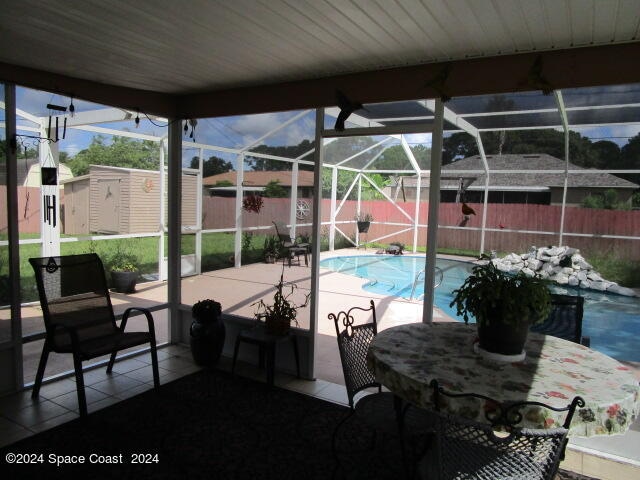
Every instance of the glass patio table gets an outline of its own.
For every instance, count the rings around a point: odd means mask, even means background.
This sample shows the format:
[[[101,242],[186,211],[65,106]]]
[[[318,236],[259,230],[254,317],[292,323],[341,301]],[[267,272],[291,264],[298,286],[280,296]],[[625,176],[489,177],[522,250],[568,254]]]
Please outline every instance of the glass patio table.
[[[474,352],[473,346],[477,339],[477,329],[475,324],[437,322],[429,324],[419,323],[396,326],[378,333],[369,348],[367,362],[379,382],[396,395],[416,406],[429,409],[433,407],[431,380],[436,379],[445,390],[456,393],[471,392],[481,394],[501,402],[538,401],[554,407],[566,407],[577,394],[587,402],[584,408],[579,408],[572,421],[569,436],[586,436],[624,433],[638,415],[640,387],[631,369],[601,353],[578,344],[551,336],[530,332],[525,347],[526,356],[523,361],[511,363],[489,360]],[[549,428],[562,426],[565,413],[539,407],[531,407],[524,411],[522,426],[530,428]],[[447,398],[447,404],[440,407],[448,412],[484,422],[485,402],[474,399],[459,399]]]

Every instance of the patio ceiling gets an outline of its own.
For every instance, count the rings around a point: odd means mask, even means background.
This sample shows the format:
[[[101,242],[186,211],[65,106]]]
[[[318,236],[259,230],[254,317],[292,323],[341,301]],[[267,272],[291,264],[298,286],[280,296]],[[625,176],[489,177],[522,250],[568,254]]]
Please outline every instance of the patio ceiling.
[[[234,0],[151,1],[91,0],[76,1],[0,0],[0,79],[125,108],[171,116],[198,117],[297,109],[333,105],[336,87],[367,103],[440,96],[442,82],[448,95],[453,96],[532,90],[536,84],[528,79],[536,61],[542,61],[542,76],[555,88],[638,82],[638,36],[640,13],[637,1],[619,0],[504,0],[323,0]]]

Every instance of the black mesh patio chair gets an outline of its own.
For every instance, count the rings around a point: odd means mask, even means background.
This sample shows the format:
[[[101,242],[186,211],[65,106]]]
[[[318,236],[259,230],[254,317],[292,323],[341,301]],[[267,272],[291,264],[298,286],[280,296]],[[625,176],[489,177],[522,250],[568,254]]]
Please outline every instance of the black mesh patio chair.
[[[399,437],[404,456],[404,436],[411,436],[415,438],[428,436],[434,432],[434,417],[429,411],[403,404],[400,398],[389,392],[383,392],[381,384],[376,381],[374,374],[367,365],[366,358],[369,346],[377,333],[377,322],[374,302],[370,301],[369,308],[356,307],[334,314],[329,314],[328,318],[334,321],[350,411],[335,428],[332,440],[332,449],[339,466],[336,443],[339,430],[349,418],[354,417],[373,429],[374,435],[378,432]],[[363,394],[356,402],[355,397],[358,393],[373,388],[378,392]],[[372,321],[357,324],[364,316]]]
[[[106,373],[111,373],[117,352],[138,345],[149,344],[151,353],[154,387],[159,388],[159,378],[153,317],[148,309],[136,307],[126,308],[119,327],[116,323],[102,262],[96,253],[38,258],[30,258],[29,261],[34,270],[46,332],[46,336],[32,392],[32,398],[38,397],[49,353],[68,353],[73,355],[75,374],[80,415],[86,417],[87,411],[82,366],[82,361],[110,354]],[[148,331],[136,332],[124,332],[129,317],[134,310],[142,312],[146,317],[148,324]]]
[[[552,311],[545,321],[531,326],[530,331],[554,336],[587,346],[590,346],[590,337],[582,337],[582,325],[584,306],[584,297],[558,294],[551,294]]]
[[[305,261],[305,266],[308,266],[308,256],[310,245],[309,243],[298,243],[295,238],[291,238],[287,225],[283,222],[273,221],[277,235],[281,243],[283,248],[286,252],[286,259],[288,262],[288,266],[291,266],[291,263],[294,258],[298,258],[298,264],[299,262],[299,256],[303,254]],[[285,259],[283,258],[283,263]]]
[[[481,423],[458,416],[439,413],[435,454],[427,468],[435,468],[436,472],[431,471],[429,477],[441,480],[466,479],[471,480],[505,480],[509,479],[530,480],[553,480],[564,455],[569,427],[576,408],[585,406],[583,399],[577,396],[565,408],[556,408],[537,402],[501,403],[482,395],[471,393],[455,394],[446,392],[434,379],[431,383],[434,394],[434,402],[437,409],[448,400],[443,397],[457,398],[466,397],[488,402],[492,407],[485,410],[486,423]],[[562,428],[542,429],[532,429],[517,427],[523,419],[522,408],[539,406],[561,412],[567,412]]]

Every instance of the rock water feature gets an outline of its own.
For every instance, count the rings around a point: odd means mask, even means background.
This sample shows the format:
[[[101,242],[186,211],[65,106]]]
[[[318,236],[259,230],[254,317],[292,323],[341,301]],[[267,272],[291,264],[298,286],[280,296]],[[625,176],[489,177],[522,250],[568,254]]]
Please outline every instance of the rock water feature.
[[[529,253],[521,254],[511,253],[502,258],[491,258],[493,262],[499,270],[515,274],[521,271],[528,276],[538,275],[542,278],[553,281],[560,285],[564,285],[629,296],[638,296],[632,289],[620,286],[616,283],[603,279],[584,258],[577,249],[564,246],[556,246],[536,248],[532,246]]]

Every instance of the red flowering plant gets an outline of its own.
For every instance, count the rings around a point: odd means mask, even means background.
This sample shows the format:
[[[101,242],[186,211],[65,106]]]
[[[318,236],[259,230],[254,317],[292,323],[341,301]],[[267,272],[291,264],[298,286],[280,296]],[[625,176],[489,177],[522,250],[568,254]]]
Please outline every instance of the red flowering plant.
[[[263,200],[261,196],[253,194],[250,194],[243,199],[243,209],[248,212],[252,212],[259,213],[263,205]]]

